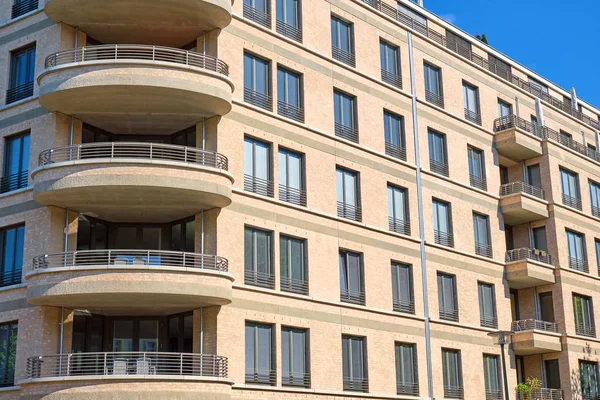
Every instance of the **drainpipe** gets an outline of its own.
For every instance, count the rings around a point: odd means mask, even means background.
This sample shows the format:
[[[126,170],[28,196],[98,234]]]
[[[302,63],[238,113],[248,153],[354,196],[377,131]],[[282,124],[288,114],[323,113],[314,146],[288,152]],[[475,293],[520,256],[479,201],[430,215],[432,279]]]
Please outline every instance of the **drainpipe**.
[[[74,49],[76,50],[78,47],[78,39],[79,27],[77,27],[79,26],[75,27],[75,42]]]
[[[61,307],[61,312],[60,331],[60,335],[59,352],[60,356],[59,371],[59,376],[62,376],[62,368],[63,348],[64,328],[64,307]]]
[[[203,313],[204,307],[201,307],[200,310],[200,352],[201,356],[204,352],[203,350],[204,348],[203,344],[204,330],[204,322]]]
[[[412,101],[413,130],[416,170],[416,179],[418,202],[418,209],[420,249],[424,313],[425,333],[426,354],[428,393],[428,398],[433,398],[432,364],[431,353],[430,321],[429,316],[428,293],[426,260],[425,247],[423,205],[421,177],[421,168],[419,146],[419,135],[418,128],[416,86],[415,77],[412,33],[408,32],[409,61],[410,70]],[[423,0],[420,0],[421,5]]]

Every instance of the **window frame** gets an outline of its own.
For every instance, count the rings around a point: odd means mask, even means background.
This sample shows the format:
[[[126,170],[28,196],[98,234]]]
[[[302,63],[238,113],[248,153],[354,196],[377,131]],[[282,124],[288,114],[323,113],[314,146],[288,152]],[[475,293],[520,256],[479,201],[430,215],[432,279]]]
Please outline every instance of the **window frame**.
[[[339,265],[340,287],[340,302],[361,305],[365,305],[366,303],[365,276],[364,271],[364,257],[363,253],[343,248],[339,248]],[[349,257],[351,256],[356,257],[358,264],[358,276],[359,274],[357,285],[359,288],[358,293],[354,295],[350,293],[350,287],[353,286],[351,280]],[[346,278],[344,282],[343,276]]]
[[[273,260],[274,256],[273,242],[274,232],[269,230],[254,227],[249,225],[244,225],[244,284],[246,285],[262,287],[273,289],[275,288],[275,272]],[[260,278],[258,274],[263,274],[258,271],[259,264],[258,259],[259,254],[258,247],[258,233],[266,235],[266,243],[267,247],[266,252],[267,259],[265,262],[268,272],[265,277]],[[252,269],[248,271],[249,262],[247,259],[248,254],[247,245],[248,247],[247,236],[248,232],[252,234],[251,253],[252,259],[251,263]]]
[[[415,314],[415,304],[414,285],[413,268],[412,264],[394,261],[391,261],[391,267],[392,289],[393,311],[411,314]],[[406,276],[408,280],[406,284],[408,292],[403,296],[402,274],[399,273],[403,269],[407,271]],[[407,297],[409,302],[403,304],[402,297]]]
[[[275,329],[275,325],[273,324],[251,321],[245,320],[245,357],[248,352],[248,333],[247,329],[252,327],[254,332],[253,355],[253,379],[248,379],[248,359],[245,360],[245,383],[260,384],[275,386],[276,384],[276,350]],[[260,341],[258,335],[258,328],[269,329],[270,333],[269,351],[270,355],[268,359],[270,368],[268,372],[268,376],[265,379],[264,375],[260,376],[260,370],[258,367],[259,354],[261,351],[259,347]]]
[[[480,281],[477,282],[478,288],[478,296],[480,315],[480,324],[482,327],[493,328],[497,329],[498,325],[497,307],[495,291],[495,285],[491,283]],[[486,302],[485,296],[486,294],[485,289],[488,289],[490,294],[491,310],[491,315],[487,315],[486,310]]]
[[[281,325],[281,372],[282,386],[288,386],[310,388],[311,377],[310,356],[310,330],[306,328],[301,328],[285,325]],[[296,378],[292,375],[296,375],[293,370],[290,375],[289,372],[294,369],[294,363],[293,358],[294,354],[293,345],[293,341],[294,335],[292,333],[303,334],[303,344],[304,348],[302,377],[298,383],[296,383]],[[286,378],[285,373],[286,369],[284,365],[285,344],[284,333],[289,332],[290,344],[287,346],[289,350],[288,359],[289,364],[287,370],[289,376]]]
[[[306,239],[284,234],[279,234],[280,255],[280,291],[289,292],[299,294],[308,295],[309,291],[308,257],[307,243]],[[303,279],[296,283],[291,282],[295,279],[290,277],[286,279],[290,280],[289,284],[284,284],[284,272],[283,251],[284,241],[287,241],[286,247],[288,248],[288,260],[294,259],[291,255],[292,251],[292,242],[294,241],[301,244],[301,267]],[[289,260],[287,268],[289,274],[291,275],[293,267],[291,262]]]
[[[445,320],[459,322],[459,311],[457,281],[456,275],[438,271],[437,274],[438,296],[439,316],[440,320]],[[445,299],[446,289],[450,291],[453,310],[446,309]],[[450,282],[451,288],[446,288],[445,282]]]

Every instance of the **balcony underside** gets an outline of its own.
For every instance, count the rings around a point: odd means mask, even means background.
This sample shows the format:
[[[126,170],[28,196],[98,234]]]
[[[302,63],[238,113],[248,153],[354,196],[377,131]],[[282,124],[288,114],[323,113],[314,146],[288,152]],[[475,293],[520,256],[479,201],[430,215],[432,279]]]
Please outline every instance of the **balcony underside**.
[[[554,268],[551,266],[529,260],[522,260],[509,263],[506,264],[505,268],[506,278],[508,281],[510,289],[524,289],[549,284],[554,284],[555,282]]]
[[[129,43],[148,44],[178,47],[184,46],[202,36],[202,32],[225,27],[232,21],[231,0],[68,0],[51,0],[46,3],[45,11],[49,18],[57,22],[63,22],[72,26],[78,26],[82,32],[103,43]]]
[[[517,225],[535,221],[548,218],[549,214],[547,208],[547,204],[543,201],[534,198],[520,193],[518,193],[513,195],[502,197],[500,201],[501,210],[504,217],[504,222],[509,225]]]
[[[66,64],[47,69],[38,78],[40,89],[40,104],[48,110],[74,116],[89,124],[116,134],[142,133],[147,134],[161,134],[182,130],[208,117],[226,115],[231,109],[233,83],[226,77],[217,73],[198,68],[166,62],[137,60],[127,61],[122,60],[110,61],[105,60]]]
[[[515,332],[511,338],[514,354],[523,356],[555,352],[559,352],[562,350],[561,337],[557,335],[548,334],[541,331],[527,330],[529,331]]]
[[[204,167],[193,167],[183,163],[172,163],[153,160],[131,160],[127,162],[120,160],[119,162],[85,161],[58,163],[39,168],[32,173],[34,181],[34,199],[41,204],[66,208],[99,218],[115,222],[137,222],[142,221],[167,222],[193,215],[204,209],[227,207],[231,202],[233,178],[225,171]]]
[[[532,135],[515,128],[512,128],[498,133],[495,136],[495,144],[499,154],[513,161],[520,161],[540,156],[543,154],[542,147],[540,139],[536,138]]]

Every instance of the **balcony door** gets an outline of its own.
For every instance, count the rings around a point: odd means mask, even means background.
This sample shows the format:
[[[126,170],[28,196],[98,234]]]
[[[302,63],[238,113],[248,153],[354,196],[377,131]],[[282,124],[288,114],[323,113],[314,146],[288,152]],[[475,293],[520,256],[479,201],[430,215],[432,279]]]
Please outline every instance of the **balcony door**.
[[[553,307],[552,292],[539,293],[540,319],[547,322],[555,322],[554,311]]]
[[[553,359],[551,360],[545,360],[544,362],[546,381],[546,387],[553,389],[561,389],[560,378],[559,363],[558,359]]]

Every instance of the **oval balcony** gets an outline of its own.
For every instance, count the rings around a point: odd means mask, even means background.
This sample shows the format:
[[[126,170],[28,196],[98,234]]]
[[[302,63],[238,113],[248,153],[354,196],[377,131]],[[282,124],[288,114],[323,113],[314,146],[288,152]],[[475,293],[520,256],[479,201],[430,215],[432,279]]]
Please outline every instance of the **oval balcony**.
[[[228,260],[214,255],[158,250],[120,250],[89,250],[40,255],[34,258],[32,270],[26,274],[28,300],[31,304],[38,305],[85,309],[91,312],[107,315],[116,315],[125,311],[129,315],[169,314],[186,311],[204,306],[225,305],[231,303],[233,276],[228,273]]]
[[[231,109],[233,83],[228,77],[228,66],[223,61],[205,54],[173,48],[143,45],[103,45],[87,47],[55,53],[45,59],[45,69],[37,78],[40,89],[40,104],[48,110],[74,116],[87,123],[116,134],[139,132],[149,134],[179,131],[197,123],[204,118],[226,115]]]
[[[168,46],[181,47],[195,40],[207,31],[228,26],[232,19],[231,0],[64,0],[47,0],[44,11],[55,22],[62,22],[72,26],[78,26],[81,31],[103,43],[127,43],[159,44]]]
[[[206,209],[227,207],[231,202],[233,178],[227,170],[228,162],[226,157],[216,152],[190,147],[165,144],[129,142],[104,142],[83,144],[47,150],[39,155],[39,167],[32,172],[34,183],[34,199],[41,204],[68,208],[81,213],[90,213],[100,218],[116,222],[131,222],[146,221],[150,214],[154,222],[167,222],[186,217]]]
[[[99,353],[69,353],[31,357],[27,359],[26,378],[18,382],[22,387],[22,394],[26,397],[49,400],[72,398],[108,399],[121,398],[146,398],[170,400],[175,397],[184,399],[201,398],[230,399],[233,382],[228,376],[228,359],[220,356],[204,354],[153,352],[101,352]]]

